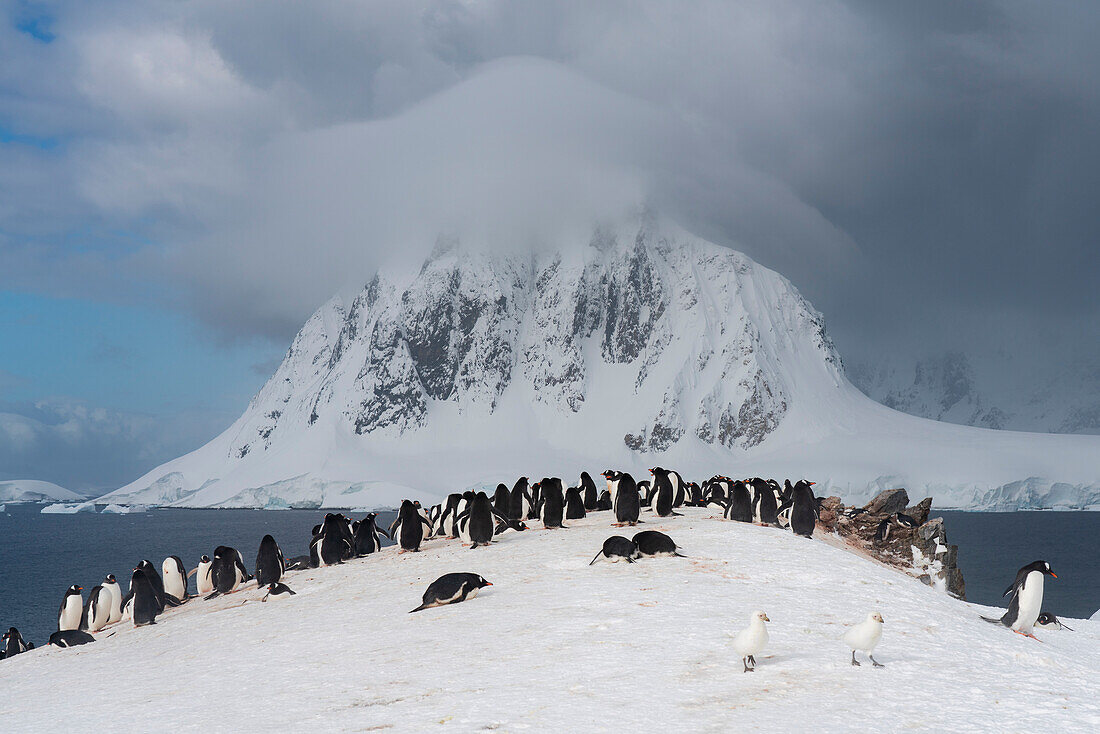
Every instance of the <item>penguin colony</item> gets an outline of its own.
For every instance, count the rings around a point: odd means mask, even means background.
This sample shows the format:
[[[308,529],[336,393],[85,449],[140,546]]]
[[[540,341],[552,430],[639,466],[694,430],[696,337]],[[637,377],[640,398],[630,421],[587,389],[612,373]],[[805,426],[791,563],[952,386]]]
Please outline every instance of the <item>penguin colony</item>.
[[[418,552],[424,543],[439,537],[458,539],[470,549],[488,546],[501,534],[528,530],[527,521],[539,520],[547,531],[568,528],[566,521],[584,518],[589,512],[612,511],[615,527],[634,527],[643,522],[643,508],[652,517],[673,517],[679,507],[706,507],[725,520],[791,529],[795,534],[812,538],[822,500],[814,495],[812,482],[754,478],[738,481],[719,474],[701,483],[687,482],[677,472],[654,466],[650,471],[652,479],[638,482],[627,472],[604,470],[606,489],[599,490],[588,472],[582,472],[577,486],[564,488],[561,478],[547,477],[534,483],[522,476],[510,487],[499,483],[491,499],[486,492],[451,493],[444,502],[426,509],[418,501],[405,499],[388,530],[377,526],[377,513],[371,512],[359,521],[331,511],[312,530],[308,555],[287,559],[271,534],[261,540],[251,576],[239,550],[219,545],[210,556],[204,554],[189,572],[180,556],[168,556],[158,569],[147,559],[133,568],[125,597],[112,573],[92,589],[85,603],[80,585],[69,586],[62,599],[50,645],[69,647],[95,642],[93,634],[128,620],[136,627],[156,624],[156,617],[195,598],[187,592],[188,578],[195,575],[198,596],[207,599],[240,591],[252,580],[265,592],[261,600],[288,599],[297,593],[280,581],[287,570],[322,567],[364,557],[382,550],[382,535],[396,544],[398,554]],[[1046,561],[1036,561],[1020,569],[1004,596],[1012,594],[1008,610],[1000,619],[982,618],[1034,639],[1033,628],[1069,629],[1050,613],[1041,611],[1044,577],[1058,578]],[[642,530],[628,538],[620,534],[609,537],[588,565],[601,560],[632,563],[647,557],[684,557],[673,538],[655,530]],[[474,573],[447,573],[430,584],[414,612],[469,600],[493,583]],[[760,609],[751,614],[748,626],[732,637],[732,647],[742,659],[744,673],[756,670],[756,656],[768,646],[767,614]],[[864,621],[849,628],[842,639],[852,652],[851,664],[859,667],[856,651],[864,653],[875,668],[885,667],[871,656],[881,638],[884,621],[880,612],[871,612]],[[34,649],[12,626],[0,640],[0,660]],[[877,534],[887,538],[892,524],[915,526],[913,518],[899,513],[882,522]]]

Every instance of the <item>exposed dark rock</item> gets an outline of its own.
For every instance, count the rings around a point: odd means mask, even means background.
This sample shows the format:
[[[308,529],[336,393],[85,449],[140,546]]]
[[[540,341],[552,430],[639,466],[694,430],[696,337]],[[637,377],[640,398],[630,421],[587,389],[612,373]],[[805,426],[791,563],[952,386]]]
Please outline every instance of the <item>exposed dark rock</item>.
[[[904,489],[892,489],[881,492],[866,505],[864,509],[868,515],[890,515],[905,509],[908,504],[909,499],[907,493]]]
[[[923,525],[928,519],[932,503],[932,497],[927,497],[918,504],[904,510],[904,514],[914,518],[919,525]]]

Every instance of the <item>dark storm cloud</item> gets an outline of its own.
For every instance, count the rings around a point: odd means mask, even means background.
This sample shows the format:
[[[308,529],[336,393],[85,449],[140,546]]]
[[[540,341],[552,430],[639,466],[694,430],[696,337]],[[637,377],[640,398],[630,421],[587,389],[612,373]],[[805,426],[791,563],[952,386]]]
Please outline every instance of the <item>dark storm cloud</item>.
[[[1100,8],[1085,3],[820,1],[697,2],[394,2],[224,3],[51,4],[50,43],[7,23],[0,31],[0,132],[0,257],[7,286],[99,297],[170,300],[228,334],[262,333],[285,339],[330,293],[363,280],[372,265],[391,250],[424,247],[441,227],[510,239],[550,236],[644,201],[702,236],[736,247],[784,273],[825,312],[845,352],[860,354],[885,346],[916,351],[1030,336],[1096,344],[1100,168]]]

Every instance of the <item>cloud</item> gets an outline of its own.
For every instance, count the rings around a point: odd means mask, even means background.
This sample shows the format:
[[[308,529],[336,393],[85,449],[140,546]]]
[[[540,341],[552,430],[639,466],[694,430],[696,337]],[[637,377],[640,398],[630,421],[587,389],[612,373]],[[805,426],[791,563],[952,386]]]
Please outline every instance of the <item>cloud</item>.
[[[233,419],[223,413],[205,411],[158,416],[121,412],[67,398],[51,398],[28,403],[0,402],[0,479],[43,479],[80,492],[96,493],[117,487],[161,463],[196,448]]]
[[[1091,282],[1100,268],[1100,224],[1092,194],[1100,183],[1100,89],[1091,70],[1100,66],[1100,11],[1088,5],[1042,9],[1019,1],[898,3],[863,0],[749,0],[745,2],[529,2],[417,0],[253,4],[209,1],[56,5],[48,44],[10,24],[0,28],[0,125],[23,142],[0,143],[0,265],[12,287],[64,295],[168,303],[195,315],[226,337],[261,334],[284,339],[333,291],[364,280],[377,262],[395,251],[418,251],[445,228],[488,240],[550,239],[563,230],[644,201],[702,235],[738,248],[789,276],[827,314],[845,349],[904,332],[913,346],[936,342],[957,328],[983,339],[992,313],[1004,332],[1021,311],[1075,342],[1080,315],[1100,316]]]

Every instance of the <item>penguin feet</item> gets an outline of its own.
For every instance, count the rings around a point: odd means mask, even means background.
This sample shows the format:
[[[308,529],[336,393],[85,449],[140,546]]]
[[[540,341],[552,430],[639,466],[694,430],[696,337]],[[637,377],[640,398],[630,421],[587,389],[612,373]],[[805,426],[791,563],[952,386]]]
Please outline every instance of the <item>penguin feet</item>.
[[[1034,640],[1042,642],[1034,634],[1022,632],[1018,630],[1014,630],[1016,633]]]

